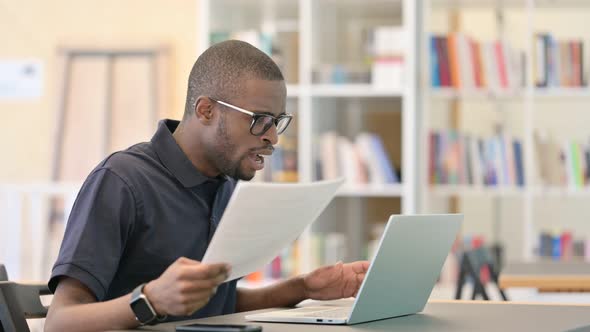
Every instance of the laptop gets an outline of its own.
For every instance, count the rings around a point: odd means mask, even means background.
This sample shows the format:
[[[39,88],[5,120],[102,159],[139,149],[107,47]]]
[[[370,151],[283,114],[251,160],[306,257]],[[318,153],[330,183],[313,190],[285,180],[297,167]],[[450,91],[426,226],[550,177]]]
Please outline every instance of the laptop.
[[[443,215],[392,215],[386,226],[377,250],[356,298],[343,304],[322,305],[272,311],[258,314],[246,315],[246,319],[251,321],[324,324],[354,324],[418,313],[423,310],[459,230],[463,219],[462,214],[445,214]]]

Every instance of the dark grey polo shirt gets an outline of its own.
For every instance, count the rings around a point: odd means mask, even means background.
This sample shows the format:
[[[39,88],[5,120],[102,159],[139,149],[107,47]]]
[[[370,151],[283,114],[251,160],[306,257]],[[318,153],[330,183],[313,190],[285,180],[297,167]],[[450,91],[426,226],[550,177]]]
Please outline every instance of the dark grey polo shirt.
[[[130,293],[137,285],[157,278],[178,258],[182,256],[201,261],[203,256],[236,184],[235,180],[228,177],[209,178],[199,173],[174,140],[172,133],[178,125],[178,121],[162,120],[151,142],[137,144],[124,151],[113,153],[97,166],[87,178],[79,193],[70,215],[58,258],[53,268],[49,286],[54,292],[60,275],[78,279],[91,290],[99,301],[105,301]],[[231,281],[220,286],[208,304],[190,317],[195,318],[234,313],[236,304],[236,281]]]

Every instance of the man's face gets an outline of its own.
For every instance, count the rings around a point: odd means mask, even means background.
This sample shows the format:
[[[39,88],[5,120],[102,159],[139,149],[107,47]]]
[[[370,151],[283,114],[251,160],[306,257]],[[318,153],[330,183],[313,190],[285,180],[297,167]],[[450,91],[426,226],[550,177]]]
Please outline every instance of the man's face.
[[[221,173],[242,180],[251,180],[254,176],[256,171],[260,170],[264,167],[265,159],[272,153],[273,147],[279,141],[274,124],[266,133],[260,136],[250,134],[250,126],[252,122],[252,117],[248,115],[232,109],[219,103],[215,103],[218,112],[220,112],[218,124],[213,143],[213,149],[210,153],[213,161]],[[266,113],[277,116],[285,112],[286,89],[283,81],[272,81],[256,79],[251,79],[244,82],[242,93],[234,98],[223,101],[255,113]]]

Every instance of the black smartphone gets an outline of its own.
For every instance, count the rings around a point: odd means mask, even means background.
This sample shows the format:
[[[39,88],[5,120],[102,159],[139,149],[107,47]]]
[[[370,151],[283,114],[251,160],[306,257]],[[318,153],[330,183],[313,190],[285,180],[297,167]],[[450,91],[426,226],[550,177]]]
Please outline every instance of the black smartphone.
[[[190,324],[186,325],[176,325],[176,331],[190,331],[213,332],[257,332],[262,331],[262,327],[255,325],[248,325],[226,324]]]

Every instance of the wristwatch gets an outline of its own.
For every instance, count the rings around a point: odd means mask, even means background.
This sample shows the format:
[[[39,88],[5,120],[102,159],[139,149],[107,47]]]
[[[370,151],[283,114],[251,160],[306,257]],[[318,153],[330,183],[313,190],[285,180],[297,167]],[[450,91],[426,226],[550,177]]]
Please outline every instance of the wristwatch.
[[[140,324],[145,325],[153,322],[157,319],[160,320],[164,320],[165,316],[160,318],[151,304],[148,299],[143,292],[143,289],[146,284],[144,283],[135,288],[132,293],[130,302],[130,306]]]

